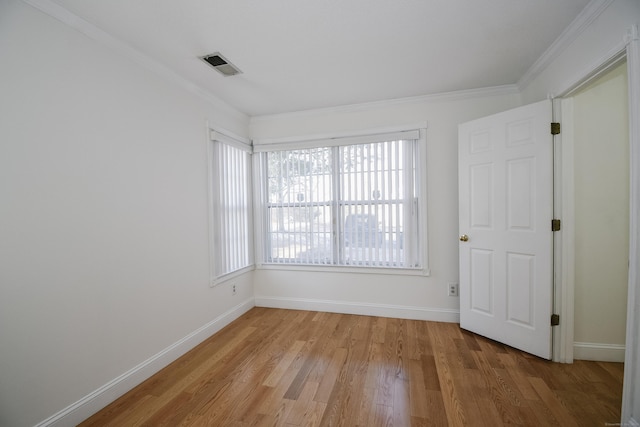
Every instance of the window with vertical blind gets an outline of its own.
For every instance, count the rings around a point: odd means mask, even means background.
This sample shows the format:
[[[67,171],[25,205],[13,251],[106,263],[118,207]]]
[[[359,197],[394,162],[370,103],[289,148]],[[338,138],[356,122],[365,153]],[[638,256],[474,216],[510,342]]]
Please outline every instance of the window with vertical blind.
[[[309,141],[256,145],[255,166],[260,203],[258,229],[262,240],[260,262],[264,265],[295,265],[389,268],[426,270],[425,189],[422,181],[423,173],[424,129],[382,134]]]
[[[252,237],[253,233],[252,202],[251,146],[247,143],[221,133],[212,131],[209,153],[210,187],[210,215],[211,225],[210,229],[211,281],[212,285],[232,275],[243,271],[253,266],[253,260]]]

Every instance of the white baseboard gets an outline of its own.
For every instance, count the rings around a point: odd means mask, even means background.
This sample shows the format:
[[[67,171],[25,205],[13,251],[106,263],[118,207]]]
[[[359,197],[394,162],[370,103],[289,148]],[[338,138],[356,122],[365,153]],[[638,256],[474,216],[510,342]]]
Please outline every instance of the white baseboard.
[[[183,355],[245,313],[255,306],[254,299],[250,298],[239,304],[165,349],[109,382],[83,398],[57,413],[36,425],[36,427],[48,427],[53,426],[58,427],[75,426],[97,412]]]
[[[624,362],[625,358],[625,345],[593,343],[574,342],[573,350],[575,360],[586,360],[612,362]]]
[[[622,425],[624,426],[635,427],[640,427],[640,423],[634,418],[630,418],[630,419],[623,421]]]
[[[419,320],[459,323],[459,310],[449,309],[381,304],[342,301],[294,298],[287,298],[264,296],[255,296],[255,306],[262,307],[317,311],[386,317]]]

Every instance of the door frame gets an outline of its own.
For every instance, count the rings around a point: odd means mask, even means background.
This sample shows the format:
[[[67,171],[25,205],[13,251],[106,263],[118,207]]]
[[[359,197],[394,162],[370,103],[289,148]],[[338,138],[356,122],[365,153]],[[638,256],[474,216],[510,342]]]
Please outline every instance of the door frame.
[[[627,63],[629,104],[630,195],[629,228],[629,268],[624,380],[622,403],[622,423],[627,422],[640,415],[633,412],[640,410],[640,392],[635,383],[640,374],[640,214],[640,37],[637,25],[624,31],[622,42],[583,73],[564,85],[556,96],[551,96],[554,101],[554,121],[562,121],[567,132],[554,137],[554,174],[554,214],[563,219],[563,230],[554,237],[554,308],[562,320],[558,328],[554,328],[553,347],[553,361],[571,363],[573,359],[574,313],[574,250],[575,236],[573,228],[573,172],[571,123],[572,105],[567,98],[626,59]],[[639,423],[637,418],[631,422]]]
[[[553,360],[562,363],[572,363],[574,355],[574,325],[575,279],[575,231],[574,227],[575,221],[574,150],[575,138],[573,133],[574,127],[573,96],[591,82],[615,68],[626,60],[626,52],[621,50],[605,64],[578,85],[562,95],[553,99],[553,121],[562,123],[562,132],[554,137],[554,218],[562,219],[562,228],[560,232],[554,234],[554,313],[560,314],[562,320],[554,332],[554,353]]]

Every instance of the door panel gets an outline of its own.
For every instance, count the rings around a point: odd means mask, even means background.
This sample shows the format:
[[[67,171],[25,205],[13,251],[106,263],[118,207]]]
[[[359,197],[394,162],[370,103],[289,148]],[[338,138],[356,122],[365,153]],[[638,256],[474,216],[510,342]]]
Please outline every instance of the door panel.
[[[530,158],[512,160],[507,163],[507,195],[506,199],[507,207],[507,226],[510,231],[523,230],[534,231],[534,222],[533,224],[535,185],[535,160]]]
[[[551,358],[552,258],[552,237],[550,226],[552,215],[552,139],[549,128],[551,117],[551,101],[544,101],[459,125],[459,235],[468,235],[468,240],[460,242],[460,299],[461,327],[547,359]]]
[[[472,283],[468,290],[471,292],[471,309],[482,314],[493,315],[493,252],[489,250],[477,249],[471,249],[471,270],[470,278]]]
[[[470,169],[470,181],[469,183],[472,187],[472,196],[470,208],[471,225],[475,228],[491,229],[492,223],[492,199],[491,195],[492,169],[492,164],[481,164],[479,165],[473,165]]]
[[[533,279],[535,268],[535,257],[525,254],[507,253],[507,293],[508,291],[507,306],[508,320],[515,323],[523,326],[534,327],[534,320],[532,303],[534,299],[534,295],[535,283]]]

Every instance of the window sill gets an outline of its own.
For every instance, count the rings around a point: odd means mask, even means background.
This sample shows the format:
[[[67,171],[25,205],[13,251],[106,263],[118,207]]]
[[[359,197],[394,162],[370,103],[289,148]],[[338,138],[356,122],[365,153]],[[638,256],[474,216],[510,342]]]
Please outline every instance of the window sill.
[[[426,268],[401,268],[379,267],[355,267],[343,266],[321,265],[300,265],[263,263],[256,265],[256,270],[274,270],[287,271],[310,272],[348,273],[367,274],[374,274],[414,276],[430,276],[430,271]]]
[[[230,280],[234,279],[251,271],[255,270],[255,266],[253,265],[248,266],[224,275],[216,277],[211,278],[209,284],[211,288],[215,287]]]

